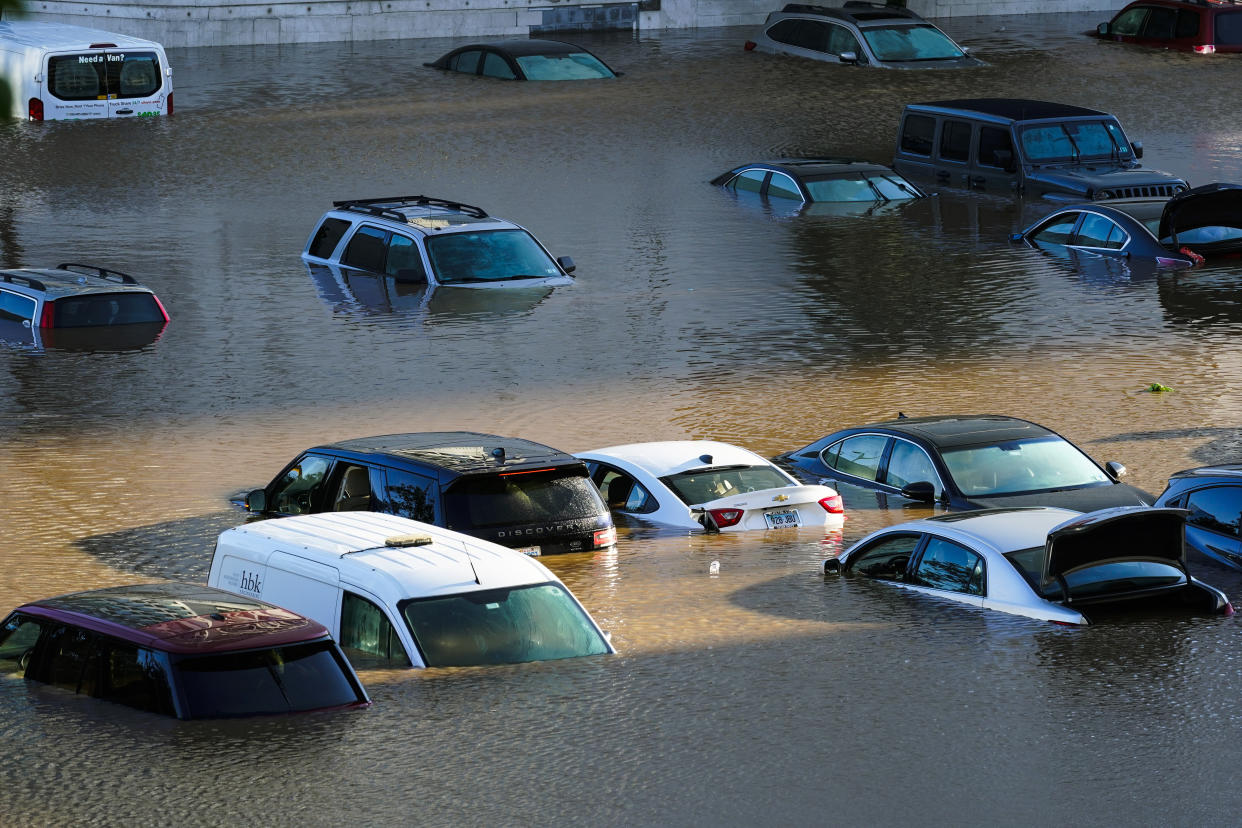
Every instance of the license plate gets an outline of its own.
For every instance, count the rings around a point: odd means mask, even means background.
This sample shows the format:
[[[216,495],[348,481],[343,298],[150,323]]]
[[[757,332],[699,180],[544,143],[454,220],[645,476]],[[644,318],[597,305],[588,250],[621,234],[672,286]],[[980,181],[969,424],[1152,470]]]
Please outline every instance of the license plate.
[[[517,552],[530,556],[541,556],[541,546],[528,546],[526,547],[521,547],[516,549]]]
[[[785,510],[783,511],[771,511],[763,513],[768,529],[795,527],[801,526],[798,510]]]

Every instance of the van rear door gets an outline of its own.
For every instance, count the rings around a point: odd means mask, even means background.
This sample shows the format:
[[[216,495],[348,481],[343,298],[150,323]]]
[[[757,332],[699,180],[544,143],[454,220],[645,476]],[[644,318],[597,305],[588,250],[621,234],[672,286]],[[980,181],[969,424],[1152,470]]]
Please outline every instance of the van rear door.
[[[44,119],[74,119],[124,117],[166,114],[167,88],[165,58],[159,50],[141,47],[132,50],[118,49],[112,44],[92,44],[90,49],[48,54],[39,96],[44,100]]]

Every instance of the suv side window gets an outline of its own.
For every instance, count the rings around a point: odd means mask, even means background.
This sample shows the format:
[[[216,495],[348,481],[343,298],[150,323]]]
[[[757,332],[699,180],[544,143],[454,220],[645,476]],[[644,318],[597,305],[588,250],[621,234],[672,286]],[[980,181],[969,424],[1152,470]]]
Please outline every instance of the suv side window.
[[[427,279],[419,247],[413,239],[399,234],[393,233],[388,248],[385,271],[389,275],[396,277],[402,281],[425,283]]]
[[[1013,146],[1009,131],[998,127],[981,126],[980,130],[978,150],[978,161],[980,165],[1002,168],[1006,165],[997,156],[997,152],[1008,152],[1011,160],[1013,156]]]
[[[322,221],[308,246],[308,254],[318,258],[329,259],[343,235],[350,225],[349,221],[343,219],[328,217]]]
[[[33,321],[36,304],[36,300],[30,297],[5,290],[0,290],[0,320],[9,321]]]
[[[1139,6],[1128,10],[1119,15],[1111,25],[1109,30],[1111,34],[1122,36],[1136,36],[1150,7]]]
[[[343,591],[339,644],[355,667],[410,667],[410,661],[391,622],[380,608],[370,601],[347,591]]]
[[[845,27],[830,23],[827,44],[827,52],[839,56],[848,52],[853,52],[861,63],[866,63],[866,56],[854,35]]]
[[[75,693],[95,695],[97,691],[100,655],[97,641],[93,635],[76,627],[66,626],[56,626],[50,632],[45,656],[41,665],[41,675],[33,678]]]
[[[1215,31],[1215,45],[1242,45],[1242,13],[1230,10],[1218,12],[1214,17]]]
[[[1200,27],[1200,16],[1199,12],[1184,8],[1179,10],[1177,20],[1175,37],[1180,38],[1190,38],[1198,35]]]
[[[369,467],[340,461],[333,470],[331,487],[332,499],[330,504],[324,504],[334,511],[370,511],[372,503],[371,471]]]
[[[1186,508],[1191,510],[1186,522],[1197,527],[1226,535],[1235,538],[1242,537],[1242,487],[1230,486],[1221,486],[1201,490],[1191,493],[1186,502]]]
[[[978,554],[956,543],[931,535],[911,579],[913,583],[928,587],[947,591],[977,595],[984,595],[984,561]]]
[[[881,460],[889,438],[883,435],[868,434],[846,438],[841,444],[835,467],[840,472],[869,481],[876,481]]]
[[[821,52],[828,52],[828,25],[820,21],[800,19],[783,20],[774,25],[768,32],[771,37],[779,42],[793,46]]]
[[[26,616],[15,614],[8,619],[0,630],[0,673],[24,673],[30,661],[43,628],[41,622]]]
[[[386,241],[387,233],[383,230],[369,226],[363,226],[358,229],[350,240],[340,260],[342,264],[379,273],[383,273],[386,254]]]
[[[1143,28],[1143,37],[1155,39],[1169,39],[1173,37],[1176,24],[1177,10],[1166,7],[1152,7]]]
[[[942,124],[939,154],[940,159],[964,162],[969,159],[969,155],[972,126],[969,122],[947,120]]]
[[[435,523],[439,488],[435,479],[402,470],[385,469],[386,483],[383,511],[392,514],[428,523]]]
[[[101,638],[100,643],[103,673],[101,682],[95,695],[103,699],[138,709],[169,715],[175,715],[169,681],[162,657],[151,651],[125,642]]]
[[[284,514],[292,515],[312,513],[317,505],[331,462],[328,458],[317,455],[309,454],[302,456],[282,477],[276,484],[269,501],[272,510]]]
[[[936,122],[933,117],[912,114],[907,115],[903,123],[900,144],[902,151],[917,155],[930,156],[932,149]]]

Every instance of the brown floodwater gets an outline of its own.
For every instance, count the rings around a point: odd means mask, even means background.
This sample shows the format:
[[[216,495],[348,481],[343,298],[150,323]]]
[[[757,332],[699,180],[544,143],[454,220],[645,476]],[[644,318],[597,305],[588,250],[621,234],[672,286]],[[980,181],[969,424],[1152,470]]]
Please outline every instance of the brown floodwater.
[[[969,71],[872,71],[742,52],[749,28],[574,37],[626,74],[615,82],[516,85],[441,73],[422,66],[459,43],[439,40],[174,50],[177,116],[158,120],[0,125],[0,265],[29,267],[84,260],[133,274],[159,292],[173,320],[156,342],[52,348],[19,337],[0,345],[0,610],[56,593],[151,579],[204,580],[217,533],[242,521],[227,497],[266,481],[300,449],[329,440],[396,431],[470,429],[522,436],[573,451],[645,439],[717,438],[773,455],[850,424],[905,414],[998,412],[1032,419],[1066,434],[1100,461],[1124,461],[1134,484],[1157,493],[1174,470],[1242,457],[1242,263],[1175,275],[1115,261],[1059,259],[1006,242],[1042,206],[955,192],[879,215],[796,214],[738,200],[706,182],[737,163],[777,156],[845,154],[887,162],[904,102],[975,96],[1028,96],[1111,110],[1146,148],[1145,164],[1203,183],[1242,179],[1242,57],[1185,55],[1099,43],[1081,34],[1105,15],[1045,15],[944,21],[988,66]],[[546,559],[614,638],[619,656],[494,668],[363,673],[376,705],[364,712],[222,722],[176,722],[0,678],[0,824],[532,824],[1079,823],[1196,824],[1242,810],[1231,760],[1242,723],[1242,628],[1234,618],[1142,618],[1077,630],[949,607],[875,583],[823,580],[818,561],[873,528],[921,513],[851,503],[845,530],[701,537],[630,526],[612,551]],[[420,193],[461,200],[520,222],[578,265],[577,284],[547,292],[398,291],[307,269],[297,257],[313,224],[333,199]],[[1203,577],[1242,599],[1242,578],[1213,571]]]

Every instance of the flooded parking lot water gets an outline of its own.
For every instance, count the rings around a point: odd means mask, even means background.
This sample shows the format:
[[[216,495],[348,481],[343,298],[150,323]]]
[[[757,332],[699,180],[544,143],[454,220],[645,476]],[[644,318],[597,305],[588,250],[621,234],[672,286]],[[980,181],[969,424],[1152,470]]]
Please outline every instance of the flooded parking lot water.
[[[173,51],[177,115],[172,119],[0,125],[0,264],[11,267],[87,261],[130,273],[157,290],[173,319],[157,341],[127,349],[59,349],[16,336],[0,348],[0,609],[52,594],[144,579],[205,579],[216,533],[241,521],[227,497],[265,482],[302,448],[335,439],[397,431],[469,429],[521,436],[573,451],[644,439],[712,437],[774,455],[845,425],[907,413],[996,412],[1034,419],[1074,439],[1100,461],[1124,461],[1135,484],[1157,493],[1174,470],[1242,456],[1240,263],[1173,275],[1121,262],[1062,260],[1006,242],[1040,206],[953,192],[880,215],[790,214],[732,197],[705,182],[738,163],[776,156],[842,154],[888,161],[903,103],[975,96],[1024,96],[1107,109],[1146,147],[1145,164],[1201,183],[1242,180],[1239,61],[1113,46],[1082,36],[1102,14],[954,20],[946,28],[990,65],[967,72],[868,71],[742,52],[749,28],[577,38],[626,75],[614,83],[508,85],[423,68],[457,43],[438,40]],[[630,526],[612,551],[545,559],[610,632],[619,656],[507,667],[362,674],[376,705],[356,714],[177,723],[9,679],[0,682],[1,823],[334,824],[338,822],[684,824],[1127,822],[1192,824],[1240,811],[1230,761],[1242,719],[1238,620],[1146,618],[1077,630],[939,605],[875,583],[823,580],[818,561],[873,528],[921,513],[852,502],[844,532],[692,537]],[[577,285],[545,292],[428,292],[308,270],[297,257],[313,224],[333,199],[420,193],[458,199],[520,222],[578,266]],[[1206,578],[1240,600],[1242,579],[1212,571]]]

